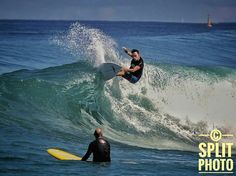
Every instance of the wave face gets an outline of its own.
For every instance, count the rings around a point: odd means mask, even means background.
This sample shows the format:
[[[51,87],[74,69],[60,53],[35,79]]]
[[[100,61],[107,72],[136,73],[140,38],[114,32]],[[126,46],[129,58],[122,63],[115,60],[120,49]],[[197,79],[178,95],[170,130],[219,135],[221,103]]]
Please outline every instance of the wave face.
[[[118,142],[141,147],[163,149],[194,150],[200,140],[198,134],[206,132],[217,126],[224,132],[235,134],[236,130],[235,122],[236,92],[236,71],[232,68],[203,66],[187,66],[171,64],[151,63],[146,62],[143,76],[137,84],[133,85],[119,77],[103,83],[96,68],[100,64],[104,62],[113,62],[124,65],[129,65],[129,60],[118,55],[117,48],[117,43],[98,29],[88,28],[78,23],[74,23],[66,33],[51,37],[50,42],[64,49],[78,58],[77,63],[67,64],[41,69],[28,70],[24,69],[0,75],[0,109],[2,130],[6,133],[9,129],[18,128],[27,129],[36,133],[52,133],[58,137],[67,140],[77,131],[87,135],[98,125],[105,130],[106,137]]]

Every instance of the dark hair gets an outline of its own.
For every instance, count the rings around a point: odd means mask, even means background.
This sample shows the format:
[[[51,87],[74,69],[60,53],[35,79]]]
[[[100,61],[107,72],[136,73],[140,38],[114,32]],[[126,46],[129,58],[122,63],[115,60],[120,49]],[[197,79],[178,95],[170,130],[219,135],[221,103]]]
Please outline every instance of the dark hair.
[[[102,132],[101,129],[97,128],[94,132],[94,136],[97,138],[101,136],[102,136]]]
[[[139,55],[139,50],[135,49],[133,49],[132,48],[131,53],[137,52]]]

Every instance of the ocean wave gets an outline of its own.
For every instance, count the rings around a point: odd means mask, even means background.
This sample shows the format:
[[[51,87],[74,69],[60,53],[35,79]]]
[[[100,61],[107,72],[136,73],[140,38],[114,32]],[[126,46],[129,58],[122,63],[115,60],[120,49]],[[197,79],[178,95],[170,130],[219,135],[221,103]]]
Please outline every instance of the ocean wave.
[[[39,131],[49,128],[53,131],[57,131],[55,134],[66,131],[72,134],[78,127],[86,133],[90,133],[91,129],[100,126],[106,131],[106,136],[111,139],[119,142],[142,147],[164,149],[195,150],[194,146],[201,140],[198,136],[199,133],[206,132],[212,129],[212,125],[216,126],[227,132],[235,132],[234,119],[235,109],[236,83],[235,70],[216,69],[214,72],[200,69],[173,65],[156,65],[146,64],[144,74],[139,83],[133,85],[121,78],[116,78],[107,82],[103,82],[97,73],[96,69],[88,63],[80,61],[76,63],[39,70],[23,70],[1,75],[0,80],[0,112],[2,116],[1,121],[8,125],[13,123],[19,125],[23,128],[38,128]],[[37,127],[33,126],[36,122],[40,122]],[[221,78],[216,75],[222,74]],[[65,141],[68,136],[64,135]]]

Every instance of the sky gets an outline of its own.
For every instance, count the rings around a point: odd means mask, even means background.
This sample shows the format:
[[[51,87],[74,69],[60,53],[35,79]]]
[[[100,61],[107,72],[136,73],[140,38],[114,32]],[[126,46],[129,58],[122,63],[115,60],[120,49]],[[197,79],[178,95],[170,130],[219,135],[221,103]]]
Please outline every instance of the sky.
[[[236,0],[0,0],[0,19],[15,19],[60,20],[97,20],[120,21],[150,21],[173,22],[188,22],[199,23],[206,22],[207,16],[209,13],[213,22],[236,22]]]

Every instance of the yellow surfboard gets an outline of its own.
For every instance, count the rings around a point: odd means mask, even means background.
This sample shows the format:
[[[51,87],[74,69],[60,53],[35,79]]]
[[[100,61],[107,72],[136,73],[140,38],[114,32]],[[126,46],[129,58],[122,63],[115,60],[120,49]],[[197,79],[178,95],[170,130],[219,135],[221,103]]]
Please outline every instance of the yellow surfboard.
[[[47,150],[48,154],[49,154],[59,160],[80,160],[83,159],[79,157],[64,151],[59,149],[49,149]]]

